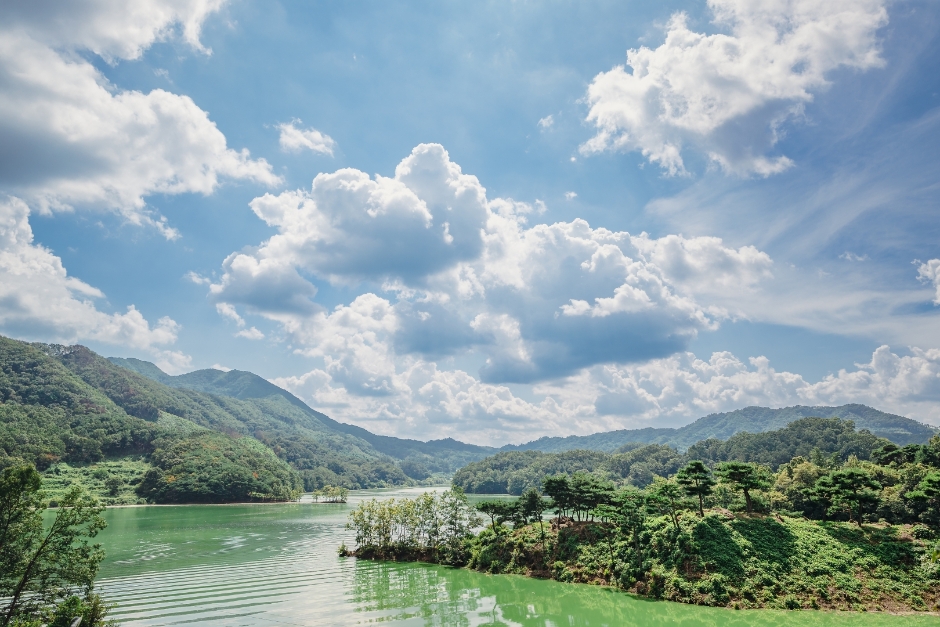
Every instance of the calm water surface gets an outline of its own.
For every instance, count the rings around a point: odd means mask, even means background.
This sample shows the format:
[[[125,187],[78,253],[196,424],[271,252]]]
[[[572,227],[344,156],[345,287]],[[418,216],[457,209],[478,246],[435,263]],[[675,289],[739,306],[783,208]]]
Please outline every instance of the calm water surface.
[[[428,565],[381,563],[337,557],[339,543],[353,544],[344,527],[348,511],[364,498],[414,496],[420,489],[355,492],[347,505],[301,504],[274,505],[149,507],[112,509],[105,513],[110,526],[99,537],[107,552],[97,590],[118,606],[113,616],[126,626],[165,625],[254,626],[370,625],[461,626],[493,625],[555,627],[585,627],[625,625],[703,627],[733,626],[898,627],[940,624],[936,618],[814,612],[738,611],[645,601],[599,587],[535,580],[514,576],[494,576]]]

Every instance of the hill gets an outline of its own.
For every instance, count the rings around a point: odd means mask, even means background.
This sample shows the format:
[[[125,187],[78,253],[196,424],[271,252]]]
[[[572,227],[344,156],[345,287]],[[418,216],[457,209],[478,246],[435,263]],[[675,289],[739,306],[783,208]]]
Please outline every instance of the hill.
[[[740,432],[758,433],[780,429],[792,422],[807,417],[834,417],[852,421],[859,430],[866,429],[899,445],[926,443],[939,430],[928,425],[900,416],[883,412],[861,404],[848,404],[839,407],[819,406],[797,406],[775,409],[760,407],[748,407],[731,412],[711,414],[680,428],[650,428],[604,432],[583,436],[545,437],[524,444],[503,446],[500,450],[536,450],[544,452],[557,452],[580,449],[611,452],[629,443],[663,444],[684,450],[698,442],[709,439],[725,440]]]
[[[100,492],[106,484],[113,502],[133,502],[140,497],[162,502],[202,502],[260,498],[285,498],[301,486],[309,490],[331,485],[359,488],[410,484],[439,472],[439,478],[496,450],[451,441],[423,442],[378,436],[356,426],[341,424],[314,410],[289,393],[249,372],[204,370],[177,377],[168,375],[152,364],[138,360],[108,360],[85,347],[27,343],[0,337],[0,467],[24,459],[46,472],[52,494],[72,482],[84,483]],[[233,492],[216,479],[224,475],[239,487]],[[209,476],[199,470],[209,464]]]
[[[470,493],[506,493],[519,495],[531,487],[539,488],[544,477],[557,474],[571,474],[579,471],[592,472],[616,481],[642,488],[653,482],[655,476],[664,477],[675,473],[682,466],[692,460],[700,460],[713,467],[717,462],[734,461],[760,463],[775,469],[799,456],[824,464],[844,462],[853,456],[859,460],[866,461],[872,458],[875,451],[891,443],[864,430],[856,431],[853,421],[836,418],[804,418],[793,422],[781,429],[757,434],[740,432],[724,441],[712,438],[696,443],[683,453],[663,444],[628,444],[611,453],[587,450],[575,450],[546,453],[539,451],[506,451],[467,465],[455,474],[453,484]]]
[[[311,408],[291,393],[250,372],[236,370],[226,371],[211,369],[200,370],[177,376],[168,375],[152,363],[136,359],[112,358],[111,362],[170,387],[195,391],[243,400],[255,400],[264,399],[287,402],[316,424],[332,432],[345,434],[368,443],[374,450],[397,460],[412,462],[406,467],[423,466],[429,471],[448,474],[469,463],[497,452],[496,448],[468,444],[449,438],[425,442],[414,440],[374,434],[361,427],[338,422]]]

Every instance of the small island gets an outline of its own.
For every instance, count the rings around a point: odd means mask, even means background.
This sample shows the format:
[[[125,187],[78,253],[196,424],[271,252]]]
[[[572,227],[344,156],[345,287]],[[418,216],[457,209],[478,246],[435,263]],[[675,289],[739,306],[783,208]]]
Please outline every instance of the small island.
[[[940,611],[940,566],[936,544],[940,527],[940,437],[925,445],[882,444],[863,460],[851,453],[843,461],[836,455],[796,456],[773,472],[764,464],[728,460],[710,465],[689,459],[670,477],[655,476],[646,486],[617,485],[598,472],[579,471],[543,476],[540,488],[528,487],[520,497],[472,502],[459,486],[440,495],[426,494],[414,499],[363,502],[350,516],[349,527],[356,531],[356,550],[341,547],[341,554],[363,558],[440,563],[492,573],[512,573],[567,582],[607,585],[648,598],[738,609],[760,608],[903,612]]]

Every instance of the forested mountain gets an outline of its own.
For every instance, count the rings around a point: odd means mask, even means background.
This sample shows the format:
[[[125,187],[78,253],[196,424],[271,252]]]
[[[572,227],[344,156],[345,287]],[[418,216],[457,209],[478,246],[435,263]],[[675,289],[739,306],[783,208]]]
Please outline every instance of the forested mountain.
[[[131,455],[144,458],[146,475],[136,477],[138,495],[158,501],[202,502],[257,498],[283,498],[301,486],[312,490],[328,484],[355,488],[406,484],[435,472],[446,473],[493,450],[446,440],[428,443],[377,436],[359,428],[340,424],[306,406],[297,398],[249,372],[198,371],[182,377],[170,377],[148,362],[125,360],[114,363],[81,346],[31,344],[0,337],[0,467],[21,459],[59,476],[72,476],[54,467],[63,462],[74,465]]]
[[[650,428],[604,432],[583,436],[545,437],[524,444],[503,446],[501,450],[535,450],[545,452],[556,452],[580,449],[611,452],[628,443],[663,444],[684,450],[698,442],[709,439],[725,440],[740,432],[758,433],[780,429],[792,422],[807,417],[840,418],[853,421],[858,430],[866,429],[899,445],[926,443],[939,430],[928,425],[900,416],[883,412],[861,404],[848,404],[839,407],[819,406],[796,406],[778,409],[759,407],[748,407],[731,412],[711,414],[680,428]]]
[[[469,493],[506,493],[518,495],[530,487],[539,488],[544,477],[557,474],[572,474],[579,471],[593,473],[602,477],[642,488],[653,482],[655,476],[665,477],[673,474],[682,466],[692,460],[699,460],[711,465],[726,461],[754,462],[767,465],[774,469],[801,455],[821,465],[832,462],[843,462],[853,456],[862,461],[871,459],[873,452],[891,443],[865,430],[856,431],[853,421],[836,418],[804,418],[791,423],[782,429],[756,434],[740,432],[725,441],[710,439],[694,444],[684,453],[663,444],[627,444],[611,453],[600,451],[576,450],[547,453],[539,451],[504,451],[464,467],[455,474],[453,483]]]
[[[232,370],[227,372],[213,369],[198,370],[182,375],[172,376],[165,373],[152,363],[136,359],[108,358],[112,363],[134,371],[167,386],[245,400],[258,399],[283,399],[292,405],[316,424],[328,430],[348,435],[367,442],[374,450],[399,460],[408,460],[415,465],[421,465],[434,472],[450,473],[470,462],[494,453],[499,449],[463,443],[450,438],[425,442],[375,434],[357,426],[338,422],[311,408],[294,395],[251,372]]]

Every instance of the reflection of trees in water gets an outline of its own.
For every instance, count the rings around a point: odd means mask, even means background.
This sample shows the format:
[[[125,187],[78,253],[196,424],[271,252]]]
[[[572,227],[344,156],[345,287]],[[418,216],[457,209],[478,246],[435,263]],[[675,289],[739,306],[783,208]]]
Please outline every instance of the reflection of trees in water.
[[[453,569],[427,565],[359,560],[356,564],[351,592],[347,595],[359,612],[375,612],[374,622],[421,621],[427,626],[468,627],[495,625],[534,627],[564,626],[569,627],[621,626],[686,627],[891,627],[901,624],[926,625],[931,617],[897,617],[881,615],[803,611],[795,612],[756,610],[738,611],[640,599],[606,588],[531,579],[519,576],[503,575],[491,576],[463,569]]]

